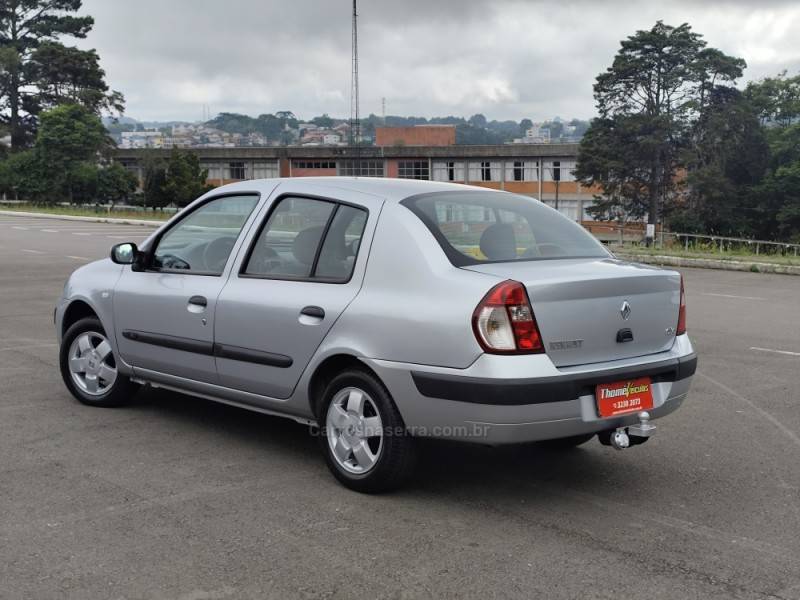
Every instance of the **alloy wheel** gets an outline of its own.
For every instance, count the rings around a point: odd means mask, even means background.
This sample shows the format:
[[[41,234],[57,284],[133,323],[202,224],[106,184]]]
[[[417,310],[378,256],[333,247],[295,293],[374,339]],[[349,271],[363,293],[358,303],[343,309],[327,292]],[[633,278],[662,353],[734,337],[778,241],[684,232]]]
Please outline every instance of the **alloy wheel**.
[[[342,469],[354,474],[364,474],[373,468],[377,462],[383,449],[383,424],[374,400],[363,390],[353,387],[346,387],[336,393],[329,406],[326,419],[326,435],[333,458]]]
[[[118,372],[110,344],[104,335],[93,331],[87,331],[78,335],[70,346],[68,357],[69,370],[72,380],[79,390],[91,396],[100,396],[108,392],[117,379]]]

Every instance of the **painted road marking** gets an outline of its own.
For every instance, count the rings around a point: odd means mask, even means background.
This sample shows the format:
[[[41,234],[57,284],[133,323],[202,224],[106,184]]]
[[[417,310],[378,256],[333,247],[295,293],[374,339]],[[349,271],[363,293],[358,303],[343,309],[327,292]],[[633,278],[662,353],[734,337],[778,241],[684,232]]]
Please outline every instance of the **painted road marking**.
[[[80,256],[66,255],[67,258],[75,259],[76,260],[92,260],[88,258]]]
[[[735,295],[714,293],[701,293],[701,295],[707,296],[727,298],[737,299],[756,300],[766,300],[762,297],[756,297]]]
[[[795,352],[782,350],[772,349],[757,347],[750,347],[750,350],[758,351],[763,352],[773,353],[791,356],[796,356],[800,357],[800,352]]]
[[[58,230],[48,229],[42,229],[39,231],[47,233],[59,233],[59,231]]]
[[[116,236],[110,235],[106,236],[107,238],[112,239],[123,239],[138,238],[142,238],[149,237],[149,234],[144,235],[140,234],[130,234],[128,235],[122,236],[118,235]]]
[[[36,250],[28,249],[21,249],[22,252],[30,253],[35,254],[45,254],[43,253],[45,252]]]
[[[30,349],[48,347],[53,347],[59,345],[54,343],[43,343],[41,344],[29,345],[9,347],[5,348],[0,348],[0,352],[25,349]]]
[[[28,230],[28,227],[17,226],[13,226],[12,229],[19,230]]]
[[[747,405],[780,430],[797,445],[800,446],[800,438],[793,430],[788,427],[780,420],[753,402],[729,387],[713,378],[703,373],[698,371],[697,374],[726,392],[730,396],[736,398]]]

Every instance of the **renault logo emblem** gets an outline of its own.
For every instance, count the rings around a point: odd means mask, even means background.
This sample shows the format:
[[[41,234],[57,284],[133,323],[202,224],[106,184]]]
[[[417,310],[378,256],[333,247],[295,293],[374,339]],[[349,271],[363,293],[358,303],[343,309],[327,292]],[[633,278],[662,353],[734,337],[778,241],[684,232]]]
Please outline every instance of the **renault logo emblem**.
[[[627,321],[631,315],[632,309],[628,301],[626,299],[623,303],[620,309],[620,312],[622,319]]]

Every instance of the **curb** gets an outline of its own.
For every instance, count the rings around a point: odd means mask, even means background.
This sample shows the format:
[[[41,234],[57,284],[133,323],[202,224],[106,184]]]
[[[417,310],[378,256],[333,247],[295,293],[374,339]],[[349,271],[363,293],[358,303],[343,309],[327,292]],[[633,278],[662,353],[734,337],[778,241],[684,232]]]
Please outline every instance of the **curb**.
[[[645,255],[617,253],[618,258],[628,261],[654,265],[678,267],[687,267],[746,272],[779,274],[800,276],[800,266],[784,265],[760,262],[723,260],[699,258],[692,258],[657,255]]]
[[[7,216],[16,216],[32,218],[53,219],[72,221],[77,221],[101,223],[159,227],[168,221],[157,221],[151,220],[122,218],[78,216],[15,211],[0,210],[0,215]]]

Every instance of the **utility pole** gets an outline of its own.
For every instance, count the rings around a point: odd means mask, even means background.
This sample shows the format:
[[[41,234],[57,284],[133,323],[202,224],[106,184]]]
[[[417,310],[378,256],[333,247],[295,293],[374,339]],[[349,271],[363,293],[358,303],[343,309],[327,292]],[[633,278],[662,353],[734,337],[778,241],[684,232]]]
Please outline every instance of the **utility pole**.
[[[351,84],[351,104],[350,127],[350,145],[358,146],[361,138],[359,108],[359,84],[358,61],[358,27],[357,0],[353,0],[352,23],[352,61]]]

